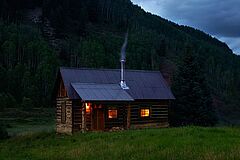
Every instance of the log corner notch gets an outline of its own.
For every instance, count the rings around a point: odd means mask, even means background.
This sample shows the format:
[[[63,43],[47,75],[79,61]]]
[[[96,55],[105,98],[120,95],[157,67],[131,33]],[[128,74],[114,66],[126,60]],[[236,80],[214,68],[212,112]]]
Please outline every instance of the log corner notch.
[[[72,135],[72,102],[69,98],[65,98],[59,97],[61,98],[57,98],[56,116],[56,132],[62,134],[67,134]]]

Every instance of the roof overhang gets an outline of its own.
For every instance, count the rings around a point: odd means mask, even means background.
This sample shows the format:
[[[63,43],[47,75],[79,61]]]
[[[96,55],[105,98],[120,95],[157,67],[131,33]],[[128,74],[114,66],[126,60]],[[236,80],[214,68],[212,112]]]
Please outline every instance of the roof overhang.
[[[86,83],[71,83],[71,85],[78,95],[83,101],[109,101],[125,102],[134,101],[134,100],[126,91],[121,88],[119,84],[104,84]]]

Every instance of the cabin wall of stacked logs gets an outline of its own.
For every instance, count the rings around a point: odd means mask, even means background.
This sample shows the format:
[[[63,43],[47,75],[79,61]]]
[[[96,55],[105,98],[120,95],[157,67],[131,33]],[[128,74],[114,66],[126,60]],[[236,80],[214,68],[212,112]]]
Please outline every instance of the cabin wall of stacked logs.
[[[108,130],[113,129],[111,128],[118,127],[123,129],[127,129],[127,113],[126,106],[122,105],[117,106],[112,105],[108,105],[108,107],[107,105],[105,109],[104,107],[105,119],[105,129]],[[108,117],[108,110],[110,109],[117,109],[117,118],[111,119]]]
[[[56,132],[59,133],[64,133],[71,134],[72,132],[72,102],[69,98],[65,97],[66,98],[60,97],[62,98],[57,98],[56,105]]]
[[[66,90],[63,82],[61,77],[61,79],[57,82],[59,87],[57,91],[56,102],[56,132],[59,133],[71,134],[72,132],[72,101],[68,98]]]
[[[95,104],[91,104],[91,110],[88,114],[85,110],[84,112],[85,116],[85,124],[83,123],[85,126],[85,131],[94,130],[94,124],[93,117],[95,116],[93,110],[99,108],[103,110],[104,112],[104,125],[106,130],[108,130],[114,127],[117,127],[126,128],[127,115],[127,111],[125,107],[121,105],[118,106],[114,105],[109,105]],[[82,124],[82,119],[83,121],[82,115],[83,103],[81,103],[78,101],[73,101],[72,113],[73,119],[73,132],[81,131],[83,127]],[[108,116],[108,109],[117,109],[118,113],[118,117],[115,119],[109,119]]]
[[[97,104],[91,104],[91,112],[88,113],[84,112],[85,114],[85,129],[86,131],[90,130],[94,130],[93,117],[95,116],[93,110],[100,106],[104,111],[104,120],[105,130],[108,130],[113,128],[114,127],[118,127],[126,129],[133,128],[131,129],[146,128],[156,128],[169,127],[168,118],[169,101],[161,101],[159,102],[150,102],[146,103],[140,102],[133,103],[130,105],[120,105],[112,104],[114,105],[107,104],[103,105]],[[83,104],[78,101],[73,101],[72,113],[73,119],[72,117],[73,123],[73,132],[81,131],[82,127],[82,112]],[[108,110],[110,109],[117,109],[118,113],[118,115],[116,119],[109,119],[108,114]],[[141,117],[140,112],[141,108],[149,108],[150,110],[150,116],[148,117]]]
[[[157,102],[141,103],[136,103],[131,105],[130,110],[131,108],[130,119],[130,128],[134,129],[143,128],[157,128],[168,127],[169,125],[169,104],[170,106],[169,101],[161,101]],[[147,109],[145,108],[150,109],[150,113],[149,117],[141,117],[141,109]]]
[[[82,128],[82,103],[81,103],[78,101],[73,101],[73,105],[72,110],[73,108],[73,115],[72,113],[73,119],[73,132],[76,132],[81,130]]]

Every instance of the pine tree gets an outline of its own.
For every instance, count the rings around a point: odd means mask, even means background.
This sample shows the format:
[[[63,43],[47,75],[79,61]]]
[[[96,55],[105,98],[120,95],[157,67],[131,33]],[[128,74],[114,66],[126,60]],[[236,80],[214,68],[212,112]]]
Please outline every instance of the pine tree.
[[[192,125],[209,126],[213,126],[216,122],[216,118],[214,109],[212,105],[212,101],[210,92],[206,82],[202,64],[200,59],[195,55],[190,47],[187,47],[186,51],[182,58],[181,64],[179,64],[178,69],[175,76],[173,84],[173,91],[176,98],[174,105],[172,109],[172,113],[171,122],[175,125],[179,126],[180,125]]]

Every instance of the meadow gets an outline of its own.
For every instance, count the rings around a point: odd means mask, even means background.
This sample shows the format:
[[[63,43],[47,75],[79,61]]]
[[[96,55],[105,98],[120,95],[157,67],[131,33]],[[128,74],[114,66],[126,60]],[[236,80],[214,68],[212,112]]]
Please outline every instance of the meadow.
[[[61,135],[57,135],[53,132],[48,132],[27,134],[0,141],[0,160],[24,160],[33,159],[39,160],[44,159],[55,160],[100,159],[109,159],[110,160],[115,159],[119,160],[120,159],[159,159],[190,160],[194,159],[199,160],[215,160],[236,159],[240,159],[240,128],[234,127],[211,128],[191,127],[185,127],[181,128],[154,129],[138,130],[133,130],[118,132],[107,132],[77,133],[72,136]]]
[[[2,125],[8,132],[8,133],[11,137],[21,135],[32,133],[36,133],[45,131],[49,132],[54,131],[55,124],[54,120],[55,114],[55,108],[43,108],[45,107],[39,108],[23,108],[19,107],[17,108],[5,108],[4,110],[0,111],[0,125]]]

